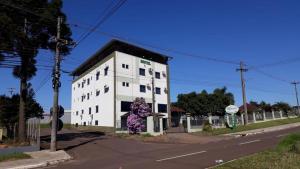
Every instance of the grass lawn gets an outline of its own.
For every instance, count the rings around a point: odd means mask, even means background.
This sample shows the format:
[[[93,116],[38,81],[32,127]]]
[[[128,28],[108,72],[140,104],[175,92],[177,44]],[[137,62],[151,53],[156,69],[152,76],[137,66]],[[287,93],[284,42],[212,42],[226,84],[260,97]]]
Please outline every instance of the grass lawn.
[[[246,126],[241,125],[234,129],[225,128],[215,129],[211,130],[213,131],[205,131],[199,132],[196,134],[211,135],[218,135],[232,133],[244,131],[256,129],[271,127],[276,126],[287,124],[300,122],[300,118],[298,117],[296,118],[292,118],[277,120],[270,121],[257,123],[253,123]]]
[[[278,144],[277,148],[273,150],[269,150],[236,160],[232,162],[226,163],[222,165],[213,168],[216,169],[299,169],[300,167],[300,134],[291,134],[285,138]]]
[[[12,153],[14,154],[0,155],[0,162],[9,161],[22,159],[26,159],[31,158],[31,156],[27,154],[23,153]]]

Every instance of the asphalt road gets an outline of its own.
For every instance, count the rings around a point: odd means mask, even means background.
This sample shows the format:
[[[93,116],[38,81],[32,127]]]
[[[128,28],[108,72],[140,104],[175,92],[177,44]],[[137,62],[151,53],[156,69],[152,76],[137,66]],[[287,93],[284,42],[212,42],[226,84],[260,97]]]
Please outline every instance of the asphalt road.
[[[73,156],[74,160],[55,166],[48,167],[48,168],[63,169],[155,169],[198,169],[205,168],[217,165],[216,160],[223,160],[224,162],[265,150],[276,146],[280,139],[289,133],[298,132],[300,131],[300,127],[273,132],[237,138],[204,144],[182,144],[150,143],[108,137],[101,135],[92,135],[98,133],[90,133],[86,139],[84,135],[78,135],[82,137],[72,137],[59,143],[63,148],[66,148],[67,152]]]

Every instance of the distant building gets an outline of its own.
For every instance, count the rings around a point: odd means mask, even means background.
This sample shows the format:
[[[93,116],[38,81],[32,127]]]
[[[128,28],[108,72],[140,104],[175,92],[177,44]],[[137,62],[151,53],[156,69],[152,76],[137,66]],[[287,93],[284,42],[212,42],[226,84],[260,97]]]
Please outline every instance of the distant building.
[[[65,124],[71,124],[71,110],[65,110],[64,115],[60,118],[63,122]],[[43,115],[43,117],[40,122],[42,124],[49,124],[51,120],[51,118],[50,113],[46,113],[46,111]]]
[[[72,84],[72,108],[71,123],[79,125],[105,126],[109,127],[122,128],[126,127],[126,120],[132,101],[137,97],[143,97],[151,107],[154,99],[154,112],[163,114],[163,122],[166,126],[168,115],[170,112],[169,104],[170,106],[168,63],[168,57],[118,40],[113,40],[98,51],[70,74],[74,77]]]

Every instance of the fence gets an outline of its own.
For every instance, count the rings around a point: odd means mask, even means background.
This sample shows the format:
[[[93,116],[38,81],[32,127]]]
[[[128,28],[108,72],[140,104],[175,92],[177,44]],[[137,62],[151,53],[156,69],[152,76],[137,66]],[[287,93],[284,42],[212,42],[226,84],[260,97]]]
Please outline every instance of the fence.
[[[1,149],[0,154],[1,155],[10,154],[20,152],[24,152],[39,151],[40,149],[40,119],[36,118],[31,118],[26,121],[26,140],[28,144],[28,145],[19,146],[15,146]],[[14,125],[14,130],[12,135],[14,136],[13,139],[16,140],[16,129],[17,125]]]
[[[191,116],[193,117],[188,117],[189,121],[189,125],[187,127],[187,131],[190,132],[195,132],[200,131],[203,127],[205,119],[206,120],[208,120],[212,127],[213,128],[225,128],[226,126],[226,122],[223,116],[219,116],[199,117],[195,117]],[[296,111],[292,111],[287,113],[281,112],[283,111],[274,111],[272,112],[262,112],[248,113],[248,123],[255,123],[281,119],[289,118],[293,118],[297,117],[297,113]],[[243,125],[244,121],[244,115],[243,115],[235,117],[237,118],[237,125]]]
[[[190,120],[190,124],[192,129],[197,128],[202,128],[204,121],[206,118],[204,117],[191,117]]]

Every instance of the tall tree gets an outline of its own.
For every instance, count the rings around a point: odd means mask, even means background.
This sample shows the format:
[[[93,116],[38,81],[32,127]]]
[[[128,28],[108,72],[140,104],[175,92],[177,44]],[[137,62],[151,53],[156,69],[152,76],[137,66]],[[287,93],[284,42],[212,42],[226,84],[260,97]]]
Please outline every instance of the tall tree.
[[[18,134],[21,141],[25,139],[25,117],[27,93],[27,82],[35,76],[37,70],[36,65],[36,60],[35,58],[41,48],[54,51],[56,42],[52,40],[56,33],[56,19],[58,16],[62,17],[64,22],[61,25],[61,37],[66,40],[71,40],[71,31],[66,22],[66,15],[61,11],[62,7],[62,0],[1,0],[0,3],[0,39],[0,47],[5,47],[5,50],[0,50],[0,54],[5,56],[8,54],[12,54],[19,57],[19,62],[14,62],[13,66],[15,66],[12,74],[20,80],[20,93],[19,116],[19,127]],[[61,46],[62,55],[66,55],[71,49],[67,46]]]

